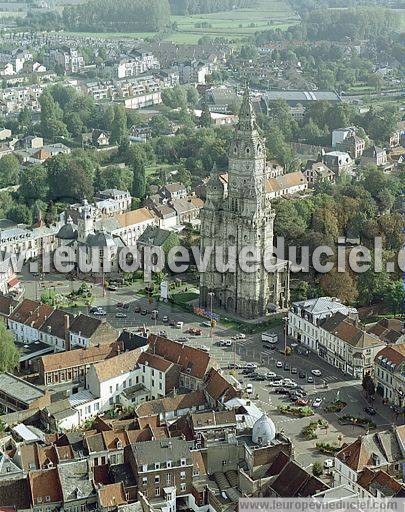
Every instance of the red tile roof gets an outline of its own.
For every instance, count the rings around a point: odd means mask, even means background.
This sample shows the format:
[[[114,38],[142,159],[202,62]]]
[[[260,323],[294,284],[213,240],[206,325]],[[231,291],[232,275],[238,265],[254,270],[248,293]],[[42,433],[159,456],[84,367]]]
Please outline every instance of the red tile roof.
[[[210,356],[207,352],[155,335],[151,335],[149,339],[150,346],[149,351],[160,356],[173,363],[179,364],[182,368],[182,372],[198,379],[203,379],[209,367],[210,361]]]

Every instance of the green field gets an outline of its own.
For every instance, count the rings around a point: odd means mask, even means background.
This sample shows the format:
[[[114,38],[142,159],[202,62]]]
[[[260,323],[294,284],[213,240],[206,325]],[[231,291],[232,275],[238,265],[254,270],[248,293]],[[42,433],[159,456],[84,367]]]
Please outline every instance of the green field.
[[[177,23],[177,30],[167,35],[162,34],[162,39],[184,44],[190,44],[197,43],[202,36],[219,37],[224,37],[236,42],[253,34],[257,31],[261,31],[272,28],[279,28],[284,29],[293,24],[297,23],[298,19],[288,3],[281,0],[258,0],[254,8],[246,9],[237,9],[230,11],[203,15],[183,16],[172,16],[170,21]],[[157,33],[80,33],[77,35],[105,38],[142,38],[155,37]],[[210,27],[200,28],[195,26],[202,23],[208,23]]]

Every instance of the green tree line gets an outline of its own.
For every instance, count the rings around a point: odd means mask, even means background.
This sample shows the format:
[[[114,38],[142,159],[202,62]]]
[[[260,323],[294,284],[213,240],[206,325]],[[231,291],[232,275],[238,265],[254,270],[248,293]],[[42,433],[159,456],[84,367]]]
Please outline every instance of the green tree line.
[[[146,31],[157,32],[165,28],[168,24],[170,20],[170,9],[168,0],[91,0],[88,2],[74,6],[70,5],[64,9],[63,18],[66,28],[79,31],[116,32],[144,32]]]

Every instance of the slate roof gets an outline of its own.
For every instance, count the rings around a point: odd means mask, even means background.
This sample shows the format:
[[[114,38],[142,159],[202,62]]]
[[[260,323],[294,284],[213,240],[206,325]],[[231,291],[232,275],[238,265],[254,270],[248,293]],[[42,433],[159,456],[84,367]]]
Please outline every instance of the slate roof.
[[[190,464],[191,460],[191,453],[187,441],[179,438],[170,438],[172,439],[145,441],[147,442],[140,442],[131,445],[132,452],[137,465],[140,466],[153,464],[157,462],[164,463],[169,460],[173,461],[173,465],[177,464],[182,459],[186,459]]]
[[[75,317],[71,324],[69,329],[71,333],[79,334],[83,337],[87,338],[91,338],[95,334],[97,330],[104,321],[84,314],[80,314]]]
[[[29,483],[27,478],[20,478],[22,479],[0,480],[0,503],[2,507],[14,507],[18,510],[31,509],[30,496],[30,490]]]
[[[188,393],[146,402],[139,404],[136,410],[137,417],[147,417],[155,415],[163,414],[167,412],[184,409],[190,409],[194,407],[204,406],[208,405],[203,391],[199,390]]]
[[[87,460],[79,460],[81,461],[68,462],[63,464],[59,464],[57,468],[61,485],[63,496],[63,501],[66,502],[73,501],[77,499],[82,499],[89,498],[95,494],[95,491],[91,480],[89,476],[88,464]]]
[[[360,349],[382,345],[383,343],[378,337],[368,333],[356,325],[355,321],[339,312],[326,319],[321,323],[321,327],[325,330],[338,338],[355,347]]]

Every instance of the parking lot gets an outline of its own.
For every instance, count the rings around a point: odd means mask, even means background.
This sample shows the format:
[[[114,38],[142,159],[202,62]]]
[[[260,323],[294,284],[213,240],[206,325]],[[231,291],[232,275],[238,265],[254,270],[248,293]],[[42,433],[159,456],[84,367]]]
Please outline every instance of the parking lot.
[[[220,323],[212,330],[207,324],[207,320],[170,303],[158,302],[150,303],[147,297],[136,292],[130,287],[121,287],[114,291],[103,291],[99,285],[94,285],[92,291],[95,298],[93,305],[99,306],[104,310],[106,319],[118,329],[136,330],[141,327],[146,327],[153,333],[163,332],[168,338],[182,341],[192,346],[207,349],[225,373],[232,373],[245,391],[250,384],[253,389],[249,396],[272,418],[278,430],[285,432],[293,441],[297,460],[305,467],[309,466],[316,460],[323,460],[331,457],[321,456],[315,448],[315,441],[306,441],[301,434],[302,429],[312,421],[325,418],[329,424],[328,430],[319,434],[320,441],[337,442],[343,433],[346,442],[365,432],[359,427],[344,427],[337,422],[340,414],[350,414],[363,417],[367,416],[364,409],[368,404],[363,395],[360,382],[352,380],[310,352],[307,356],[297,353],[300,349],[292,339],[287,339],[287,345],[293,348],[290,356],[283,355],[284,339],[282,328],[274,329],[278,336],[278,343],[264,349],[260,334],[248,335],[243,339],[232,340],[238,333]],[[257,363],[257,373],[264,374],[271,371],[279,377],[293,379],[305,392],[310,404],[317,398],[321,399],[321,406],[315,409],[315,415],[309,418],[298,418],[281,414],[276,410],[279,405],[292,404],[287,395],[277,394],[267,380],[257,381],[250,375],[243,374],[242,370],[231,370],[230,365],[236,364],[242,366],[249,362]],[[377,408],[377,414],[371,418],[380,430],[389,427],[395,421],[387,408]],[[325,405],[334,401],[337,397],[347,403],[343,413],[327,413],[324,409]],[[43,283],[42,289],[54,286],[71,288],[80,286],[80,281],[62,283],[59,278],[57,284],[53,285],[54,279]],[[25,283],[28,298],[36,289],[32,281]],[[201,330],[201,335],[187,334],[190,329]],[[220,346],[220,340],[230,340],[229,346]],[[89,308],[84,307],[74,312],[89,313]],[[158,310],[158,318],[152,318],[152,310]],[[179,322],[183,322],[182,329],[174,326]],[[312,370],[317,370],[318,376],[312,374]],[[308,377],[312,377],[314,382],[308,382]],[[163,323],[163,317],[167,317],[168,321]],[[142,310],[146,310],[147,314],[141,314]]]

